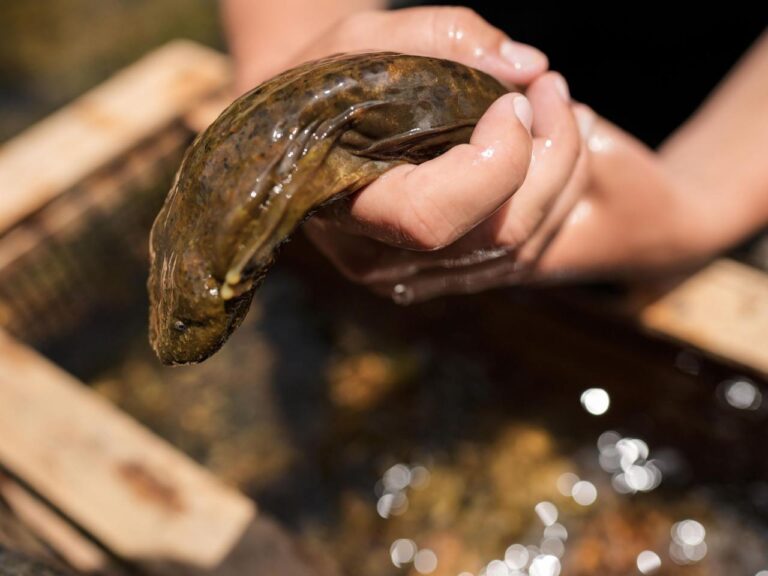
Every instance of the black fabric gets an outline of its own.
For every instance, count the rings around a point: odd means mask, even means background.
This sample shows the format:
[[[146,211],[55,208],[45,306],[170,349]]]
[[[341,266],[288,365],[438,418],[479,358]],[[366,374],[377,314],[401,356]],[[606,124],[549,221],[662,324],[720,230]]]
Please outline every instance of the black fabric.
[[[588,104],[601,114],[652,146],[656,146],[691,114],[758,37],[768,22],[768,6],[755,1],[753,10],[719,5],[706,10],[699,7],[689,13],[677,8],[672,15],[642,4],[621,4],[621,8],[592,10],[582,6],[564,9],[542,3],[542,9],[523,9],[499,0],[456,3],[471,7],[514,39],[538,47],[549,56],[551,69],[561,71],[568,80],[573,98]],[[415,5],[419,2],[406,2],[399,5]]]

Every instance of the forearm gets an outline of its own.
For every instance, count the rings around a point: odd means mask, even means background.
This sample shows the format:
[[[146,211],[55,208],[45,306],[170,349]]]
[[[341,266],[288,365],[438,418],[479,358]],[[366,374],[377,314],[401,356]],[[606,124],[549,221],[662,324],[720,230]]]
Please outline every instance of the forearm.
[[[386,0],[283,0],[276,2],[261,0],[222,0],[222,14],[231,52],[234,58],[239,90],[244,90],[284,69],[293,56],[306,44],[341,18],[354,12],[368,9],[383,8]]]
[[[706,240],[714,248],[721,248],[736,242],[768,223],[768,32],[764,34],[696,114],[663,144],[659,152],[662,160],[678,183],[696,197],[699,209],[691,211],[691,217],[704,219],[703,230],[711,236]]]

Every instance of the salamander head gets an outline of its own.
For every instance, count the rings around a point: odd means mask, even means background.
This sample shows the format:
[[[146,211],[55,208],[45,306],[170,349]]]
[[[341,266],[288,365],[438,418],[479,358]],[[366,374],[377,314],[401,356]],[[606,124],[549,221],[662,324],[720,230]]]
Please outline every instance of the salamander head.
[[[216,278],[211,269],[209,261],[198,253],[193,245],[174,245],[174,249],[158,251],[158,243],[170,240],[165,237],[166,230],[157,230],[157,222],[152,234],[151,265],[148,286],[150,301],[150,343],[161,362],[167,365],[177,365],[201,362],[217,351],[243,320],[249,308],[255,289],[249,283],[234,295],[230,286],[224,285],[227,289],[222,291],[222,282]]]

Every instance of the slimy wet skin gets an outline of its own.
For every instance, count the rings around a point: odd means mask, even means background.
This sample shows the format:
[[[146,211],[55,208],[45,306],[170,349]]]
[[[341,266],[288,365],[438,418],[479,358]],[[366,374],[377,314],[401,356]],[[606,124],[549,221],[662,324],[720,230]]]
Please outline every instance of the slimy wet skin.
[[[316,208],[355,193],[397,164],[424,162],[468,140],[475,125],[487,108],[508,90],[488,75],[451,61],[391,53],[366,53],[338,56],[300,66],[263,83],[234,102],[187,150],[174,184],[154,224],[150,242],[150,343],[162,362],[169,365],[201,362],[217,351],[245,317],[254,293],[274,260],[275,251]]]

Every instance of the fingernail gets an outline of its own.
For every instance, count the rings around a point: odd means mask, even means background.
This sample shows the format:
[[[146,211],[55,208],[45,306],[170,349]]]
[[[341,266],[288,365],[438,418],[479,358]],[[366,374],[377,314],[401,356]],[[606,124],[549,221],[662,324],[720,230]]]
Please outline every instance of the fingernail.
[[[533,114],[532,108],[527,98],[521,94],[516,94],[513,100],[513,108],[516,116],[530,134],[532,124]]]
[[[561,74],[555,74],[554,80],[556,88],[562,97],[566,102],[570,102],[570,94],[567,82]]]
[[[546,56],[536,48],[509,40],[505,40],[501,45],[500,50],[501,57],[508,62],[517,70],[523,71],[541,67],[546,67]]]

